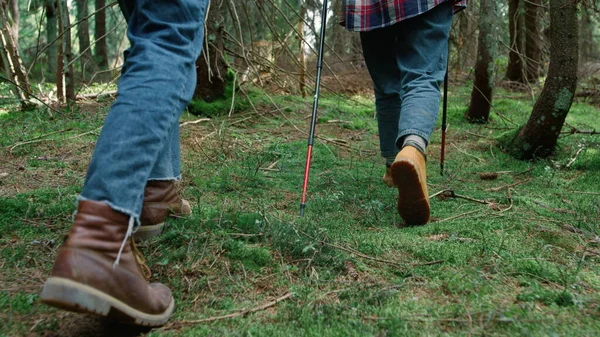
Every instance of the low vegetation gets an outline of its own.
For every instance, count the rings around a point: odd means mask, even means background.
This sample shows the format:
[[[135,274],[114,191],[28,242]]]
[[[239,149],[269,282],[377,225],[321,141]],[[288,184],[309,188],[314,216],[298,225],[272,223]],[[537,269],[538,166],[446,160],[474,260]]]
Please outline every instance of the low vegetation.
[[[532,107],[531,97],[512,92],[497,90],[489,125],[469,125],[463,119],[470,86],[463,86],[450,92],[446,169],[444,176],[439,175],[440,128],[434,134],[428,156],[429,191],[432,196],[432,222],[422,227],[405,227],[395,210],[396,192],[381,182],[384,166],[378,154],[377,130],[370,97],[323,96],[321,104],[306,213],[302,219],[298,214],[306,149],[306,139],[312,100],[293,97],[263,97],[255,102],[200,122],[182,125],[182,194],[192,203],[194,213],[190,218],[172,219],[162,235],[140,246],[153,273],[152,279],[170,285],[178,305],[173,319],[161,329],[140,330],[90,317],[63,312],[39,304],[38,295],[56,251],[71,224],[74,202],[84,180],[85,170],[108,107],[108,102],[88,102],[61,111],[41,110],[0,114],[0,336],[406,336],[423,335],[550,336],[595,336],[600,329],[600,188],[600,144],[598,136],[579,132],[600,126],[600,110],[580,102],[573,105],[554,157],[533,162],[517,161],[503,151],[498,141],[526,122]],[[185,113],[181,122],[194,122],[198,117]]]

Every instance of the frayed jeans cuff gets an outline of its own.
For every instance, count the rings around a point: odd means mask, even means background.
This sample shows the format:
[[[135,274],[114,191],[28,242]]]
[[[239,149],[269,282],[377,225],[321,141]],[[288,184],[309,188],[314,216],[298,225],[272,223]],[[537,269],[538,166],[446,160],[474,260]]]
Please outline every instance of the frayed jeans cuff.
[[[169,177],[153,178],[149,178],[148,181],[179,181],[182,179],[182,175],[180,173],[180,175],[173,177]]]

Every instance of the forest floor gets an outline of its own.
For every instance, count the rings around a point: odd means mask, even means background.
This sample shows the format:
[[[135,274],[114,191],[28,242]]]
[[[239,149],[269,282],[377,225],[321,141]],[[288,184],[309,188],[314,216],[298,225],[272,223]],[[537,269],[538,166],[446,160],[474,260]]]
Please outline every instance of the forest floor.
[[[182,120],[182,195],[193,204],[193,216],[170,220],[163,234],[140,245],[155,280],[169,285],[178,305],[173,317],[162,329],[142,330],[87,316],[65,312],[39,304],[39,294],[60,244],[71,225],[75,199],[84,181],[85,171],[111,100],[83,102],[67,110],[53,111],[48,109],[0,114],[0,336],[436,336],[596,336],[600,330],[600,137],[570,132],[600,127],[600,110],[583,103],[574,103],[554,158],[532,162],[517,161],[503,152],[497,140],[527,121],[533,102],[527,94],[496,90],[492,119],[488,125],[470,125],[462,119],[471,91],[466,85],[451,90],[445,175],[439,174],[440,134],[438,123],[428,154],[428,181],[432,207],[432,222],[422,227],[404,227],[396,211],[397,191],[382,184],[384,165],[378,154],[377,130],[371,97],[324,95],[321,101],[305,217],[298,217],[312,97],[254,95],[255,101],[245,110],[195,123],[199,117],[184,113]]]

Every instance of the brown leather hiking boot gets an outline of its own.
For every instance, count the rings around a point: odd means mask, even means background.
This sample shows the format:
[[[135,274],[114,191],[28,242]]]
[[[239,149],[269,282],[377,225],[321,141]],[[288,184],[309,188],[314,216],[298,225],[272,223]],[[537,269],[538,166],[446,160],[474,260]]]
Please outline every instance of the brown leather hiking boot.
[[[396,157],[391,167],[393,181],[398,189],[398,211],[400,215],[405,221],[407,225],[421,225],[425,224],[429,221],[430,213],[430,208],[428,192],[426,181],[426,158],[420,151],[411,146],[405,146]]]
[[[43,303],[70,311],[94,314],[137,325],[148,326],[159,326],[164,324],[174,311],[174,301],[170,289],[159,283],[149,283],[143,275],[142,266],[146,268],[144,264],[140,264],[141,255],[137,250],[132,239],[126,237],[128,230],[129,216],[114,210],[105,203],[87,200],[79,202],[78,212],[73,225],[66,240],[59,250],[50,277],[44,285],[40,298]]]
[[[160,234],[164,227],[164,221],[169,216],[175,216],[188,215],[192,213],[189,202],[179,197],[177,191],[174,180],[152,180],[147,182],[142,210],[140,218],[141,225],[134,234],[134,239],[139,242]]]

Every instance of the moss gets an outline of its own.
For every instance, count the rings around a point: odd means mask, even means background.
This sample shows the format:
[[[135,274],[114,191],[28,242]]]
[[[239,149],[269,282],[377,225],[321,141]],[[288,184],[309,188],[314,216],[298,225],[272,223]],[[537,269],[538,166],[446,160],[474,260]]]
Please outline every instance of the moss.
[[[238,90],[237,84],[234,89],[234,79],[235,75],[233,71],[229,69],[225,78],[226,84],[223,96],[211,102],[207,102],[201,99],[195,99],[191,101],[188,107],[188,111],[193,114],[199,116],[214,117],[226,114],[231,110],[232,100],[234,94],[234,90]],[[236,111],[243,111],[248,109],[252,106],[246,97],[235,96],[233,109]]]
[[[570,90],[566,88],[562,88],[558,94],[555,101],[553,114],[556,114],[556,117],[566,114],[569,110],[572,103],[573,94]]]

